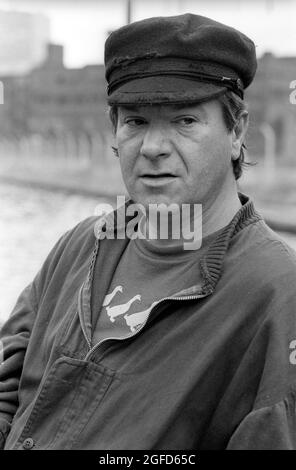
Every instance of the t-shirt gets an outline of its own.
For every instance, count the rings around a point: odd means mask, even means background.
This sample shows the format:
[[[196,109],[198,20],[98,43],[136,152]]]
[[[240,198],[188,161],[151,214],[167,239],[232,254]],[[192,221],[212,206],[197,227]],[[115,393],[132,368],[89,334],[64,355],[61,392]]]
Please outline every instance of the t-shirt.
[[[95,291],[99,281],[98,276],[94,275],[92,307],[97,312],[100,308],[100,312],[92,340],[93,346],[107,338],[124,338],[132,335],[146,322],[151,310],[160,299],[171,296],[177,292],[197,284],[199,279],[202,284],[199,263],[211,243],[223,229],[221,229],[203,238],[201,247],[197,250],[184,251],[182,244],[168,244],[160,245],[158,241],[138,238],[130,240],[118,264],[108,291],[102,305],[97,305]]]

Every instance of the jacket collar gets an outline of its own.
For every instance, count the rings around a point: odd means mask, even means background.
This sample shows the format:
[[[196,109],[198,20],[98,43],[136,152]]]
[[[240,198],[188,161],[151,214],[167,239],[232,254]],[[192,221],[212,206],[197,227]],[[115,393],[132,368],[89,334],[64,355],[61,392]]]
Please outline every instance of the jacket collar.
[[[249,225],[262,219],[259,213],[255,210],[253,202],[250,198],[242,193],[238,193],[242,206],[230,222],[218,236],[210,246],[206,254],[200,263],[202,274],[206,282],[205,287],[213,291],[222,273],[222,266],[224,257],[232,237]]]

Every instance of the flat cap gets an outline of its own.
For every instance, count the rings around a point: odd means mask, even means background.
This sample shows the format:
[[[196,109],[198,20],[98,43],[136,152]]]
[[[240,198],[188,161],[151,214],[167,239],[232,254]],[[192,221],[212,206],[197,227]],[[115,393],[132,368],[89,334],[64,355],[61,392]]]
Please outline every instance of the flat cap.
[[[145,104],[197,102],[205,101],[216,97],[230,89],[242,98],[244,89],[249,86],[254,77],[257,66],[255,46],[252,40],[236,29],[202,16],[187,13],[187,14],[169,17],[154,17],[126,25],[111,33],[105,44],[105,69],[108,86],[108,104]]]

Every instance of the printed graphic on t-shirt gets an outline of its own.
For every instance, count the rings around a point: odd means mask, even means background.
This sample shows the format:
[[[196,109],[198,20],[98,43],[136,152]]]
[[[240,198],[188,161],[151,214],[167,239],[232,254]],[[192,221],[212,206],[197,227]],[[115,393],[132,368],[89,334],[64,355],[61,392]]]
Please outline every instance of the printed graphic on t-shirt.
[[[118,317],[124,318],[126,325],[130,328],[131,332],[135,332],[138,329],[144,324],[148,317],[150,312],[153,307],[157,302],[153,302],[150,306],[144,310],[141,310],[132,314],[127,314],[133,304],[137,302],[141,303],[141,295],[139,294],[134,295],[131,299],[124,303],[120,303],[120,297],[117,293],[123,293],[123,288],[120,284],[114,288],[112,292],[106,295],[103,302],[103,309],[109,318],[110,322],[114,323]]]
[[[108,306],[111,301],[118,291],[119,292],[123,293],[123,287],[121,285],[117,285],[111,293],[106,295],[103,302],[103,306]]]
[[[130,328],[132,332],[134,332],[144,324],[148,317],[151,310],[157,302],[153,302],[150,306],[150,307],[145,310],[137,312],[133,314],[129,315],[124,315],[124,319],[125,319],[127,324]]]
[[[137,294],[139,295],[136,295],[127,302],[125,303],[113,306],[106,306],[107,315],[110,317],[110,321],[113,322],[116,320],[114,320],[117,316],[125,314],[130,308],[133,303],[137,300],[141,301],[141,295]]]

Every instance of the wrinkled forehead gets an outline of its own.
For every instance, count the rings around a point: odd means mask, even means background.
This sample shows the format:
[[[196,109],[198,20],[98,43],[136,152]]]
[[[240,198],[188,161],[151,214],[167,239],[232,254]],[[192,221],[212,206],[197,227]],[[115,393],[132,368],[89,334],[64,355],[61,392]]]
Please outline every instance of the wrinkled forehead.
[[[208,114],[209,102],[204,103],[194,103],[172,104],[160,104],[138,105],[119,105],[118,108],[119,115],[124,115],[132,113],[136,114],[147,115],[168,115],[177,113],[196,112],[205,116]]]

